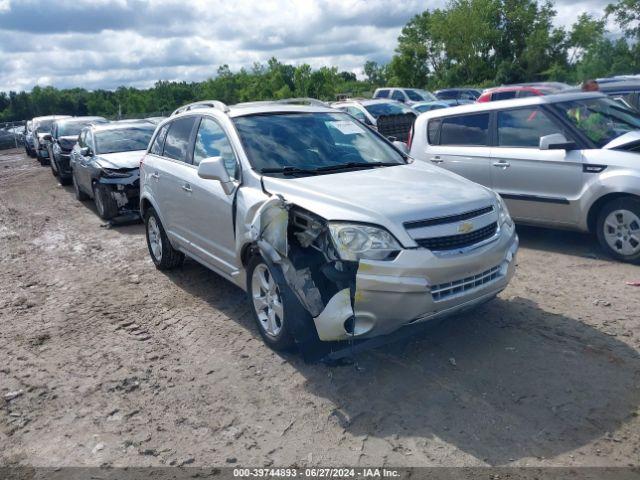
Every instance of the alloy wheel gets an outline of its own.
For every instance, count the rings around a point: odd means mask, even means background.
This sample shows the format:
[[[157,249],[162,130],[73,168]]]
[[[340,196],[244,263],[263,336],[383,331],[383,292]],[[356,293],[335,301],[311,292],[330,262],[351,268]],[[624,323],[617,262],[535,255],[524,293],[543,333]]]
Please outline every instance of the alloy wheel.
[[[624,209],[611,211],[604,221],[604,237],[609,247],[614,251],[621,255],[628,256],[637,254],[640,250],[640,219],[634,212]]]
[[[151,250],[156,260],[156,261],[160,262],[162,259],[162,242],[160,229],[155,217],[151,216],[147,223],[147,233]]]
[[[274,278],[266,265],[262,263],[255,267],[252,276],[252,289],[253,305],[261,327],[268,336],[277,337],[283,328],[284,310],[279,290]]]

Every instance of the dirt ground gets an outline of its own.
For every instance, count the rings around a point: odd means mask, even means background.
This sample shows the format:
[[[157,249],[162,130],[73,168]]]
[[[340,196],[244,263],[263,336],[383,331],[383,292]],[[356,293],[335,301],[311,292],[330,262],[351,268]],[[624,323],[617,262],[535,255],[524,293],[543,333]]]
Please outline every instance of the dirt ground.
[[[148,257],[142,224],[105,229],[92,204],[75,201],[71,188],[60,186],[48,170],[19,151],[0,152],[0,396],[0,465],[68,466],[227,465],[258,466],[457,466],[512,465],[623,466],[640,464],[640,288],[625,283],[640,279],[640,268],[604,259],[591,236],[519,226],[521,246],[516,277],[498,299],[470,313],[450,319],[416,337],[357,355],[357,365],[338,367],[304,363],[298,354],[276,355],[261,342],[242,291],[192,261],[170,274],[157,271]]]

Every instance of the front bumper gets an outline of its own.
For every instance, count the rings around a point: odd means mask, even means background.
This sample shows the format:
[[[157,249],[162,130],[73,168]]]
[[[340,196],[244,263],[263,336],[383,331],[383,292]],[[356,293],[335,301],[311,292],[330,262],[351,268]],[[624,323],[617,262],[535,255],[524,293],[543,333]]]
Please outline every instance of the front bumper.
[[[119,214],[135,213],[139,212],[140,180],[138,171],[127,177],[110,177],[102,176],[98,178],[98,183],[108,186],[114,199],[117,204]]]
[[[360,261],[356,280],[356,291],[354,297],[355,320],[353,330],[355,338],[365,338],[388,334],[405,325],[447,316],[466,310],[493,298],[507,286],[515,271],[515,260],[519,242],[514,228],[504,227],[493,241],[464,253],[440,255],[421,248],[404,250],[392,261]]]

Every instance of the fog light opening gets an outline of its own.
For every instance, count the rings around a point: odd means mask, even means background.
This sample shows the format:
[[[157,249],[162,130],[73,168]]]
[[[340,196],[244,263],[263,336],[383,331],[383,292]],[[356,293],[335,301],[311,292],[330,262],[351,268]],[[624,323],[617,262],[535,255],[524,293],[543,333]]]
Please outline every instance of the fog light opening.
[[[354,335],[355,318],[353,317],[349,317],[344,323],[344,328],[346,332],[350,335]]]

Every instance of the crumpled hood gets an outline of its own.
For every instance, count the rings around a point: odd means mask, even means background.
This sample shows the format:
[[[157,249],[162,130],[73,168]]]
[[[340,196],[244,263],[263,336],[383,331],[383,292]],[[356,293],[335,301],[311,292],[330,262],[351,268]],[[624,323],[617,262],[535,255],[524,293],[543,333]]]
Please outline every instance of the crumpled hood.
[[[618,149],[626,145],[632,144],[636,144],[640,142],[640,130],[635,130],[622,135],[614,139],[603,147],[605,149]]]
[[[103,168],[120,169],[125,169],[138,168],[141,160],[146,151],[144,149],[139,151],[132,151],[104,154],[99,154],[98,162]]]
[[[486,188],[445,170],[417,161],[412,164],[298,178],[279,178],[263,176],[263,185],[269,193],[280,194],[288,201],[330,220],[356,221],[384,226],[398,237],[408,238],[402,223],[407,222],[457,214],[488,206],[495,202],[495,196]]]

